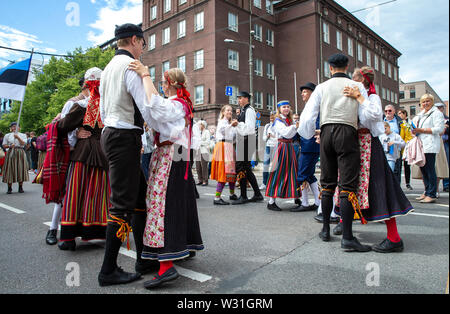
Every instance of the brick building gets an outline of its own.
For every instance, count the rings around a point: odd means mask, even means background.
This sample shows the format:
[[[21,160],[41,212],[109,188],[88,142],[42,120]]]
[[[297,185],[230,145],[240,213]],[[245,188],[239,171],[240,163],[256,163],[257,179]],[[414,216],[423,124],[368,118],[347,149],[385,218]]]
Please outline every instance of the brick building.
[[[262,123],[267,122],[269,113],[275,106],[277,100],[289,100],[295,105],[294,73],[296,73],[297,87],[309,81],[316,83],[322,82],[330,77],[326,60],[334,53],[341,52],[350,57],[350,72],[357,66],[370,65],[376,69],[376,87],[385,105],[391,103],[398,106],[399,90],[398,59],[402,54],[337,3],[330,0],[295,0],[279,1],[255,0],[143,0],[143,28],[148,47],[142,58],[143,63],[148,66],[155,82],[159,82],[165,70],[172,67],[181,67],[188,76],[188,89],[191,93],[198,117],[205,119],[210,124],[216,124],[220,108],[225,104],[237,104],[236,91],[250,91],[249,60],[249,43],[251,39],[253,50],[253,99],[255,108],[262,114]],[[226,86],[233,86],[234,95],[230,97],[225,94]],[[298,91],[297,100],[299,114],[304,106]]]
[[[435,103],[444,103],[427,81],[421,81],[405,83],[401,81],[400,84],[400,107],[408,111],[409,116],[413,117],[420,112],[420,98],[425,94],[430,94],[434,96]]]

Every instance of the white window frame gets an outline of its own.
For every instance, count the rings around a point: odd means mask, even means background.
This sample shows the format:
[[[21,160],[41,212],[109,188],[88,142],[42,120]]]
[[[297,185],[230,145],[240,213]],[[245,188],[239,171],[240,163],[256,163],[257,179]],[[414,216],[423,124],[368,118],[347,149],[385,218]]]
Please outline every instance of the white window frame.
[[[228,68],[234,70],[239,71],[239,52],[235,50],[229,49],[228,50]],[[235,58],[230,58],[231,56],[235,56]],[[237,60],[234,60],[235,59]]]
[[[254,72],[256,76],[258,76],[262,77],[263,75],[263,61],[260,59],[255,59],[254,66]]]
[[[273,15],[273,2],[270,0],[266,0],[266,12],[270,14],[271,15]]]
[[[343,36],[341,31],[337,30],[336,33],[336,43],[337,49],[341,50],[342,52],[343,48]]]
[[[162,78],[164,81],[164,75],[165,71],[169,70],[170,68],[170,61],[164,61],[162,64]]]
[[[377,71],[379,71],[379,58],[375,53],[374,58],[374,69]]]
[[[178,39],[182,38],[186,36],[186,20],[182,20],[177,23],[177,39]]]
[[[181,6],[182,5],[188,2],[186,1],[188,0],[179,0],[178,4]]]
[[[155,20],[157,17],[157,5],[155,5],[151,7],[150,10],[150,21]]]
[[[381,70],[383,75],[387,74],[386,73],[386,69],[385,60],[383,59],[381,59]]]
[[[263,35],[262,34],[262,26],[258,24],[254,24],[254,39],[258,41],[262,42]]]
[[[262,8],[262,4],[261,0],[253,0],[253,5],[258,8],[260,9]]]
[[[392,78],[392,65],[388,62],[387,66],[388,68],[388,77],[391,78]]]
[[[177,57],[177,67],[181,69],[185,74],[186,71],[186,56],[184,55]]]
[[[156,34],[151,34],[148,38],[148,51],[154,50],[156,47]]]
[[[204,66],[204,50],[202,49],[194,52],[194,70],[202,69]]]
[[[198,85],[194,87],[194,101],[195,105],[205,104],[204,103],[204,85]],[[200,94],[201,91],[201,96]]]
[[[201,11],[203,12],[196,13],[194,17],[194,32],[196,32],[204,29],[204,11]]]
[[[274,47],[274,31],[268,28],[266,31],[266,44],[272,47]]]
[[[267,101],[266,104],[266,109],[270,111],[270,112],[274,110],[274,106],[275,100],[274,95],[273,95],[269,93],[267,93],[266,96]]]
[[[357,60],[361,62],[363,62],[363,48],[361,44],[357,44]]]
[[[353,39],[349,38],[348,39],[348,43],[347,41],[348,46],[347,48],[349,56],[354,56],[354,48]]]
[[[164,13],[170,12],[171,10],[171,0],[164,0]]]
[[[324,77],[329,78],[331,78],[330,65],[328,62],[329,61],[324,61]]]
[[[231,86],[233,91],[233,95],[231,96],[229,96],[229,104],[236,105],[238,104],[238,100],[237,96],[239,93],[239,87],[235,86]]]
[[[329,25],[325,22],[323,22],[323,41],[328,44],[330,44],[330,38]]]
[[[228,29],[235,32],[238,32],[238,15],[231,12],[229,12],[228,15]]]
[[[253,104],[254,102],[254,107],[258,109],[263,109],[264,99],[263,101],[264,95],[262,92],[256,91],[255,90],[253,97],[254,97]]]
[[[366,65],[370,67],[372,66],[371,55],[371,54],[370,50],[366,50]]]
[[[155,66],[150,66],[149,68],[148,66],[150,77],[154,83],[156,79],[156,70]]]
[[[170,43],[170,26],[165,28],[162,31],[162,45],[165,45]]]
[[[272,64],[268,62],[267,64],[266,62],[266,70],[267,78],[271,80],[274,80],[274,64]]]

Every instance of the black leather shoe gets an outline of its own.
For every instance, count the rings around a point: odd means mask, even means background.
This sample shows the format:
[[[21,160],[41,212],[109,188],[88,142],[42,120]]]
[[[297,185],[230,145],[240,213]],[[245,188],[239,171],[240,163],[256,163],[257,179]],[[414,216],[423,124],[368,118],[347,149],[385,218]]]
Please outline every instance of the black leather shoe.
[[[129,273],[125,272],[119,267],[118,267],[110,274],[104,275],[106,274],[99,273],[98,278],[99,285],[103,287],[106,286],[114,285],[123,284],[129,283],[137,280],[141,278],[141,274],[139,273]]]
[[[262,194],[258,194],[260,195],[255,195],[248,201],[251,202],[259,202],[264,201],[264,198]]]
[[[244,204],[249,202],[249,199],[247,198],[243,198],[242,196],[240,197],[236,200],[232,202],[232,205],[237,205]]]
[[[7,194],[12,194],[12,188],[8,187]]]
[[[343,231],[341,222],[340,224],[339,222],[333,230],[333,234],[336,235],[342,235]]]
[[[162,284],[176,279],[180,276],[174,267],[169,268],[165,273],[160,276],[158,274],[151,280],[144,282],[144,286],[146,289],[150,289],[158,287]]]
[[[296,205],[301,206],[302,204],[301,200],[299,199],[295,199],[294,202]]]
[[[402,252],[404,249],[403,241],[401,240],[397,243],[392,242],[388,239],[387,238],[384,240],[379,244],[374,245],[372,248],[375,252],[383,253]]]
[[[312,210],[310,208],[310,206],[305,206],[301,205],[301,206],[296,207],[290,210],[292,212],[304,212]]]
[[[213,203],[215,205],[230,205],[230,203],[225,201],[224,200],[220,198],[219,200],[214,200]]]
[[[23,187],[21,186],[19,186],[18,193],[24,193]]]
[[[314,204],[312,205],[310,205],[310,210],[312,211],[316,211],[317,210],[319,206]]]
[[[46,237],[46,243],[49,245],[53,245],[57,244],[57,231],[56,229],[54,230],[48,230]]]
[[[276,203],[272,203],[274,204],[269,204],[267,205],[267,209],[274,211],[282,211],[282,209],[277,206]]]
[[[231,195],[229,198],[232,202],[233,201],[238,200],[238,198],[236,194]]]
[[[76,249],[76,244],[75,240],[71,240],[73,241],[61,241],[58,245],[59,249],[62,250],[66,250],[75,251]]]
[[[143,274],[141,275],[147,274],[151,272],[155,272],[159,270],[160,264],[158,261],[154,260],[142,260],[140,261],[135,263],[135,269],[136,273]]]
[[[200,186],[203,184],[203,183],[204,182],[200,182],[195,185]]]
[[[330,217],[330,223],[333,224],[338,224],[340,221],[340,217]]]
[[[313,218],[319,223],[323,223],[323,214],[321,213],[317,215]]]
[[[328,242],[331,240],[330,232],[328,231],[327,231],[322,230],[319,234],[319,237],[323,240],[321,241]]]
[[[341,241],[341,248],[345,250],[347,252],[355,252],[353,251],[360,252],[367,252],[371,251],[371,246],[361,244],[356,237],[352,237],[354,238],[351,240],[347,240],[343,238]]]

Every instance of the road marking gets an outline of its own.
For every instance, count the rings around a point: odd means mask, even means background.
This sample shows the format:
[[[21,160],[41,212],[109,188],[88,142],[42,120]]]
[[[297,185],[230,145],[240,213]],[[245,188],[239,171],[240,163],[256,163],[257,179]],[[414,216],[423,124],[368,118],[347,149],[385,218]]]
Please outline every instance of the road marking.
[[[449,216],[445,215],[428,214],[424,213],[412,212],[414,213],[410,213],[410,215],[414,215],[423,216],[433,217],[444,218],[449,219]]]
[[[4,208],[4,209],[8,210],[17,214],[22,214],[26,213],[25,211],[18,209],[2,203],[0,203],[0,207]]]

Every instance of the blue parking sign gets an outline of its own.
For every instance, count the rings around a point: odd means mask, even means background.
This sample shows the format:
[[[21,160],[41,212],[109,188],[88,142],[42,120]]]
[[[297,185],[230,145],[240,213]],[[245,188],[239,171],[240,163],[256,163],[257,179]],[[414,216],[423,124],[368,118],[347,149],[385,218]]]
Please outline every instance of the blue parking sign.
[[[233,94],[233,90],[232,86],[226,86],[226,96],[232,96]]]

